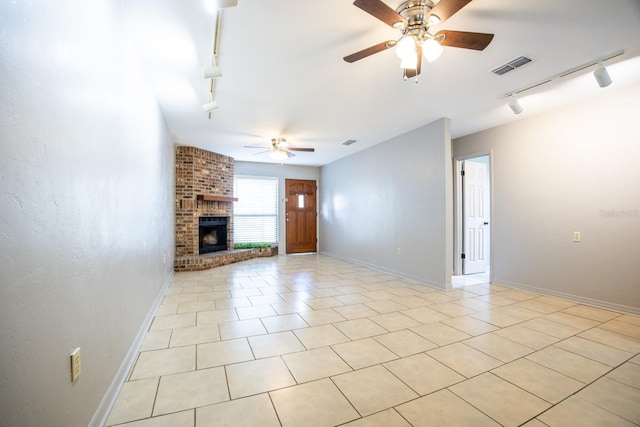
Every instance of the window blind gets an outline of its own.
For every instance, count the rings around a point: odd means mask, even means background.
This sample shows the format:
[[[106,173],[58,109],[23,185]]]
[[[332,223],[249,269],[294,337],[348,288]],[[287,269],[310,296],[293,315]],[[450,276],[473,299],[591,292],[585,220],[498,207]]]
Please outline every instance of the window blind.
[[[239,199],[234,204],[234,243],[278,243],[278,178],[274,177],[234,176],[234,196]]]

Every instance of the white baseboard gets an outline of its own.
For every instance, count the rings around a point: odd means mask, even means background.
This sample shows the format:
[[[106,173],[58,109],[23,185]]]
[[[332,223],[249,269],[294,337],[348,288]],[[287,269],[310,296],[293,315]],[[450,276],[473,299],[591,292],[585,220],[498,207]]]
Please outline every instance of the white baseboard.
[[[496,279],[492,279],[491,283],[494,284],[536,293],[539,294],[559,298],[578,303],[594,307],[617,312],[639,316],[640,316],[640,308],[632,307],[619,304],[585,297],[537,287],[509,281]]]
[[[532,292],[543,295],[560,298],[589,306],[631,315],[640,316],[640,308],[623,305],[619,304],[566,293],[504,280],[492,279],[490,283],[511,288]],[[358,265],[364,266],[385,273],[416,283],[425,285],[440,290],[451,290],[451,288],[446,288],[446,285],[434,283],[430,283],[415,277],[408,276],[399,272],[388,269],[353,258],[339,256],[332,253],[323,251],[322,254]]]
[[[118,370],[95,412],[89,424],[90,427],[100,427],[105,425],[112,409],[132,367],[133,367],[142,344],[156,312],[163,299],[167,289],[170,285],[175,273],[172,270],[171,273],[167,278],[142,324],[133,342],[123,360]]]
[[[321,254],[362,266],[384,273],[418,284],[427,286],[439,290],[447,290],[445,284],[443,284],[427,281],[423,279],[405,274],[401,272],[389,269],[354,258],[338,256],[332,253],[322,251]]]

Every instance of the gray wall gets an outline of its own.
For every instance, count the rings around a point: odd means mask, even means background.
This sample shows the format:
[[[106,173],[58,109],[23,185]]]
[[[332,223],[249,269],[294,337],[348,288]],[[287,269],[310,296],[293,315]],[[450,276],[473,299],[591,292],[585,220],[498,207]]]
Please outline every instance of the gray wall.
[[[124,16],[120,1],[52,2],[38,0],[27,2],[1,2],[0,9],[0,259],[0,421],[3,426],[87,426],[93,417],[97,423],[107,409],[100,401],[113,397],[126,369],[125,363],[150,311],[172,273],[173,245],[173,147],[156,103],[123,26]],[[70,380],[69,352],[79,345],[82,353],[82,374],[74,385]]]
[[[452,271],[453,213],[451,144],[448,118],[440,120],[325,166],[321,170],[321,182],[320,237],[321,251],[334,256],[377,268],[403,277],[443,289],[449,287]],[[399,247],[401,255],[396,254]]]
[[[455,140],[452,147],[455,156],[491,150],[493,173],[492,243],[493,247],[493,282],[572,298],[585,302],[640,314],[640,168],[637,163],[640,158],[640,86],[616,92],[613,85],[594,99]],[[573,243],[573,231],[582,232],[582,243]]]
[[[279,240],[278,251],[280,256],[286,254],[286,218],[284,214],[285,210],[285,179],[315,180],[320,185],[320,167],[288,165],[284,164],[280,165],[268,163],[250,162],[244,162],[236,161],[234,171],[235,175],[260,176],[277,177],[279,181],[278,191],[279,197],[279,202],[278,206],[279,212]]]

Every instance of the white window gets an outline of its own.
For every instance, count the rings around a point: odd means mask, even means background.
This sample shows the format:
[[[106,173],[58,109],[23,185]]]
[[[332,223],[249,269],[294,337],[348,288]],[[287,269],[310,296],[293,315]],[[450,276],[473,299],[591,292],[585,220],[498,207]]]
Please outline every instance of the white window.
[[[239,200],[234,205],[234,243],[278,243],[278,178],[272,177],[242,176],[234,176],[234,196]]]

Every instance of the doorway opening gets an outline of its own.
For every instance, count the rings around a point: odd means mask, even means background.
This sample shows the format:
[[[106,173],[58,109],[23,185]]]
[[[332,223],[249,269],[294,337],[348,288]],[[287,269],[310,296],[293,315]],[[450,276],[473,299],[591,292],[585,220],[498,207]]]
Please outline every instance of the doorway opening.
[[[491,153],[484,153],[456,158],[454,166],[455,170],[454,185],[455,190],[454,211],[455,218],[454,237],[454,270],[451,283],[455,287],[491,283],[491,209],[492,204],[491,187]]]

